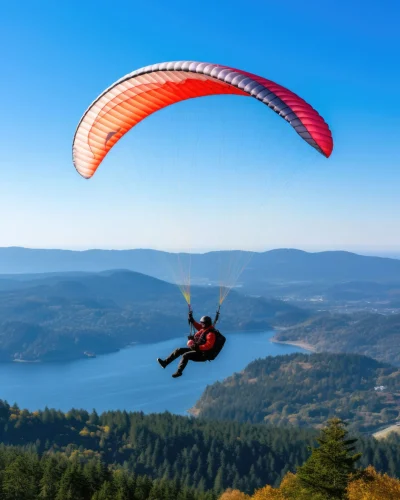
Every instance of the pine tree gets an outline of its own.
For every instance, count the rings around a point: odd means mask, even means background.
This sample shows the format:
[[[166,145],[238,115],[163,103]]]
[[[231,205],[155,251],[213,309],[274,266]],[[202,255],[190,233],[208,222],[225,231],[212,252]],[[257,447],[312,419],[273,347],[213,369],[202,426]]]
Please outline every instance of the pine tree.
[[[139,476],[136,481],[135,490],[135,499],[142,500],[146,500],[148,497],[152,487],[152,482],[150,478],[146,476]]]
[[[52,457],[48,457],[42,461],[43,474],[40,483],[40,487],[39,498],[42,500],[51,500],[55,498],[58,490],[58,487],[62,473],[62,469],[60,468],[58,463],[56,459]]]
[[[122,470],[116,470],[113,475],[113,482],[116,493],[115,494],[115,500],[129,500],[132,496],[131,491],[135,490],[134,489],[134,481],[132,477],[129,479],[128,475]]]
[[[358,439],[346,439],[348,434],[345,428],[345,423],[336,417],[328,421],[328,425],[322,430],[321,435],[317,440],[320,445],[318,448],[314,448],[310,457],[297,471],[297,476],[300,480],[303,487],[309,490],[311,494],[321,493],[328,499],[340,499],[344,498],[350,475],[355,473],[355,463],[360,457],[361,453],[352,454],[355,448],[353,445]]]
[[[115,500],[115,491],[113,486],[109,481],[105,481],[102,485],[99,491],[94,494],[92,498],[94,500]]]
[[[55,500],[85,500],[87,491],[85,480],[79,465],[72,463],[74,464],[69,464],[61,479],[58,492]]]
[[[214,492],[217,493],[217,494],[222,492],[224,488],[224,472],[222,466],[218,469],[218,471],[214,481]]]
[[[19,456],[10,463],[3,473],[3,481],[2,488],[4,496],[1,496],[2,499],[9,500],[32,500],[37,498],[37,488],[34,468],[31,456],[26,454]]]

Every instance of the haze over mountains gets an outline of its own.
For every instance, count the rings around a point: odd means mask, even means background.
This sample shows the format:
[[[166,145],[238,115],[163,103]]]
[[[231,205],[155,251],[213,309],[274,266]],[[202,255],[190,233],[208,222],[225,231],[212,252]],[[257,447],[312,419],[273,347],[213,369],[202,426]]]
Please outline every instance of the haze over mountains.
[[[246,285],[261,285],[266,282],[279,282],[302,281],[335,283],[346,281],[400,282],[400,260],[387,258],[364,256],[342,251],[331,251],[311,253],[293,249],[279,249],[260,253],[254,253],[249,264],[244,270],[241,279]],[[17,247],[0,248],[0,274],[33,273],[66,272],[74,271],[97,272],[113,269],[127,269],[165,280],[174,279],[169,266],[176,264],[177,254],[144,249],[130,250],[93,250],[81,251],[59,250],[29,249]],[[236,251],[219,251],[191,255],[191,266],[192,276],[195,281],[219,281],[222,263],[238,254],[251,253]]]

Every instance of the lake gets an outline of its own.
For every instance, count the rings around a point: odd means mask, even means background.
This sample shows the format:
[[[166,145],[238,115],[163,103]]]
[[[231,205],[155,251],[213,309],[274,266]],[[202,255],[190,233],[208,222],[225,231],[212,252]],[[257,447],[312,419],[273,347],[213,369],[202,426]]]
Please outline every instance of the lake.
[[[12,363],[0,365],[0,399],[7,400],[11,405],[15,402],[21,407],[31,410],[42,409],[46,406],[66,411],[72,408],[81,408],[90,411],[94,408],[98,411],[124,409],[128,411],[142,411],[146,413],[167,411],[182,415],[197,402],[206,386],[244,369],[247,364],[257,358],[305,351],[298,347],[269,342],[274,332],[254,333],[230,333],[223,350],[215,361],[202,363],[189,362],[182,377],[174,380],[171,376],[177,367],[178,359],[164,370],[156,362],[157,357],[165,358],[177,346],[185,345],[187,338],[181,337],[156,344],[136,345],[114,353],[90,359],[84,359],[68,363]]]

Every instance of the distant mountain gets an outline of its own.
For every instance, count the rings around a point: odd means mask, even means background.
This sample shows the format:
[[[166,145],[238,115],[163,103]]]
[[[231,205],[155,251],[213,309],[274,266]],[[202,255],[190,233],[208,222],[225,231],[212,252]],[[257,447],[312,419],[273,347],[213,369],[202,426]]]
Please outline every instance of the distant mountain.
[[[336,283],[324,282],[294,282],[268,283],[258,286],[253,284],[252,291],[264,296],[270,296],[287,301],[295,305],[315,311],[330,311],[343,313],[365,311],[387,314],[400,314],[400,282],[345,281]]]
[[[352,352],[367,355],[379,360],[400,366],[400,314],[385,315],[367,312],[349,314],[336,314],[328,313],[312,316],[302,323],[278,332],[276,336],[276,340],[289,342],[302,341],[312,345],[318,351],[341,352]]]
[[[351,354],[304,354],[298,353],[284,356],[270,357],[254,361],[247,366],[244,371],[208,387],[192,411],[198,415],[205,418],[287,426],[318,427],[328,418],[336,416],[349,422],[352,429],[363,431],[371,431],[380,426],[394,423],[400,416],[400,402],[398,396],[398,389],[400,381],[400,369],[363,356]],[[383,390],[376,390],[381,385]]]
[[[82,357],[85,351],[100,353],[109,352],[136,342],[154,342],[182,335],[183,342],[188,331],[186,302],[175,285],[141,274],[128,271],[115,271],[98,274],[69,274],[22,277],[0,280],[0,360],[20,359],[27,360],[64,360]],[[307,319],[308,313],[282,301],[242,296],[233,291],[224,305],[219,325],[224,331],[269,330],[275,325],[288,325]],[[219,295],[219,290],[212,287],[193,287],[192,302],[195,308],[195,316],[214,313]]]
[[[345,281],[396,282],[400,283],[400,260],[380,257],[363,256],[343,251],[333,251],[312,253],[291,249],[280,249],[261,253],[254,253],[252,259],[250,252],[230,251],[211,252],[203,254],[192,254],[191,259],[191,275],[195,283],[217,283],[221,275],[221,270],[241,261],[251,260],[241,276],[241,282],[249,292],[256,293],[264,290],[270,284],[302,282],[337,283]],[[29,249],[14,247],[0,248],[0,274],[68,272],[73,271],[96,272],[113,269],[127,269],[168,281],[174,281],[173,269],[178,267],[179,256],[185,259],[185,255],[143,249],[133,250],[99,250],[77,251]]]

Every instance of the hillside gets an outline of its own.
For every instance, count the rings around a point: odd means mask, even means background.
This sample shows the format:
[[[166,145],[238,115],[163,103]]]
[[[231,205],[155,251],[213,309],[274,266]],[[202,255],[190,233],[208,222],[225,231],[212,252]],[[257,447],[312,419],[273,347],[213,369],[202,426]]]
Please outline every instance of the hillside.
[[[3,445],[26,446],[31,450],[49,457],[55,456],[68,457],[71,462],[85,463],[97,458],[114,469],[122,465],[125,472],[154,479],[172,480],[184,486],[217,493],[231,486],[249,493],[266,484],[278,485],[287,471],[292,471],[306,460],[310,453],[308,447],[313,444],[316,434],[313,430],[248,425],[235,422],[219,422],[175,416],[167,413],[147,415],[141,413],[109,412],[101,414],[72,410],[65,414],[59,411],[48,409],[31,413],[0,401],[0,438]],[[363,454],[361,465],[373,464],[378,470],[386,471],[394,476],[400,474],[400,446],[397,440],[379,442],[372,439],[360,439],[356,446]]]
[[[222,382],[218,382],[208,387],[191,412],[205,418],[287,426],[318,427],[328,418],[335,416],[350,422],[350,428],[361,431],[371,431],[380,426],[394,422],[400,415],[400,369],[391,366],[363,356],[348,354],[293,354],[284,356],[270,357],[257,360],[249,364],[243,372],[235,374]],[[376,386],[386,387],[382,392],[374,390]]]
[[[38,453],[34,445],[23,447],[8,446],[0,445],[0,492],[2,500],[147,500],[152,499],[175,500],[217,500],[217,495],[211,491],[204,492],[198,489],[190,488],[183,484],[179,480],[157,479],[153,480],[145,475],[138,475],[129,472],[122,466],[114,464],[109,466],[100,460],[97,454],[89,452],[84,457],[66,456],[61,453]]]
[[[0,280],[0,360],[20,359],[49,361],[75,359],[83,356],[85,351],[93,351],[98,354],[112,351],[135,342],[155,342],[179,336],[188,329],[187,320],[187,305],[176,286],[142,274],[125,271],[115,271],[98,274],[40,276]],[[239,296],[234,290],[224,305],[220,326],[224,331],[269,330],[275,325],[293,324],[308,317],[306,312],[281,301]],[[195,315],[214,314],[219,291],[211,287],[193,287],[192,302],[195,308]]]
[[[311,253],[293,249],[278,249],[260,253],[253,253],[250,262],[242,274],[241,281],[248,290],[256,293],[270,286],[276,287],[286,283],[293,285],[312,283],[340,283],[344,281],[396,282],[400,284],[400,260],[388,258],[363,256],[348,252],[332,251]],[[85,271],[90,272],[98,272],[111,269],[125,269],[139,272],[168,281],[174,281],[173,268],[177,269],[178,263],[177,254],[144,249],[130,250],[98,250],[78,251],[30,249],[15,247],[0,248],[0,274],[28,273],[69,272]],[[201,254],[191,254],[191,274],[194,281],[198,283],[218,282],[221,274],[231,263],[245,262],[251,256],[249,252],[231,251],[220,251]],[[180,256],[185,260],[185,255]]]
[[[395,365],[400,367],[400,314],[383,315],[364,312],[365,313],[341,314],[322,314],[308,318],[305,322],[279,331],[275,337],[279,341],[303,341],[313,346],[317,351],[340,352],[351,352],[366,355]]]

